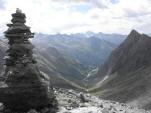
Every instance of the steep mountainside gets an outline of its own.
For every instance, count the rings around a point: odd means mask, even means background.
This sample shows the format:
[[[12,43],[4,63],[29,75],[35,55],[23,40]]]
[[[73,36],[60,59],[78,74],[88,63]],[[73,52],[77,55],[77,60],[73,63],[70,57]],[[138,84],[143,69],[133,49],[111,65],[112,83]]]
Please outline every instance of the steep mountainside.
[[[35,57],[37,57],[38,63],[39,66],[42,73],[44,73],[45,77],[47,77],[47,73],[49,75],[52,81],[50,82],[54,85],[64,87],[76,88],[81,89],[83,86],[82,80],[83,80],[85,74],[86,68],[73,59],[67,57],[62,55],[62,54],[57,51],[58,50],[52,47],[48,47],[50,48],[45,48],[41,49],[35,48],[34,52]],[[5,55],[5,51],[8,46],[6,43],[6,40],[0,40],[0,72],[2,73],[4,61],[3,59]]]
[[[57,49],[52,47],[48,47],[50,48],[44,48],[39,50],[36,48],[35,52],[37,57],[39,66],[42,72],[49,74],[50,77],[52,81],[50,82],[54,85],[62,87],[69,87],[73,86],[79,88],[81,87],[79,86],[83,86],[82,80],[83,80],[86,68],[82,65],[77,62],[73,59],[70,59],[70,57],[65,57],[60,53],[59,53]]]
[[[144,34],[139,34],[136,30],[132,30],[125,41],[117,48],[112,52],[108,59],[104,64],[99,70],[98,74],[97,79],[99,78],[100,80],[95,86],[95,87],[91,89],[92,92],[97,94],[104,98],[109,99],[110,99],[122,102],[127,102],[138,105],[147,109],[150,108],[151,102],[150,100],[145,99],[150,98],[151,88],[151,39],[150,37]]]

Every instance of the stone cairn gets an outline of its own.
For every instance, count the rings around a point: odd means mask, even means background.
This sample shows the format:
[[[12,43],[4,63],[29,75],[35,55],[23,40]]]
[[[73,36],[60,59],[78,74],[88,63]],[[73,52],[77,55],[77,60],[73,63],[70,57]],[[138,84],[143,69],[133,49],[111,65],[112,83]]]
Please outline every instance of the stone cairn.
[[[53,93],[53,91],[51,87],[50,89],[49,81],[45,79],[41,79],[43,78],[42,72],[41,74],[36,64],[36,60],[33,57],[33,51],[32,53],[33,46],[28,40],[29,38],[33,38],[35,33],[31,33],[30,29],[31,28],[25,25],[26,20],[25,19],[26,17],[24,13],[19,9],[18,10],[17,8],[16,13],[12,14],[12,17],[11,24],[7,24],[8,28],[9,27],[7,31],[5,31],[5,36],[8,40],[9,48],[7,51],[7,56],[5,56],[5,64],[6,66],[4,75],[2,75],[6,77],[5,83],[6,85],[0,88],[0,100],[4,105],[4,113],[13,113],[11,112],[23,113],[29,111],[30,109],[34,109],[41,113],[56,113],[57,109],[57,102]]]

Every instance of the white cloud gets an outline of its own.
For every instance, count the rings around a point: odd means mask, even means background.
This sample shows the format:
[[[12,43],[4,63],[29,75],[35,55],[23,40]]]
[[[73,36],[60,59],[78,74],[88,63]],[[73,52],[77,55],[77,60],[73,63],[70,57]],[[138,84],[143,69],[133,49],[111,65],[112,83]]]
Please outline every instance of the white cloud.
[[[116,3],[112,4],[111,0],[23,0],[25,1],[17,0],[5,0],[5,9],[0,9],[0,31],[2,32],[6,29],[5,24],[11,21],[11,13],[13,13],[17,7],[22,9],[26,14],[27,18],[27,25],[31,26],[31,27],[34,32],[53,33],[71,33],[91,31],[95,32],[118,33],[127,33],[132,29],[136,29],[140,31],[141,32],[150,33],[151,17],[151,1],[149,0],[120,0]]]

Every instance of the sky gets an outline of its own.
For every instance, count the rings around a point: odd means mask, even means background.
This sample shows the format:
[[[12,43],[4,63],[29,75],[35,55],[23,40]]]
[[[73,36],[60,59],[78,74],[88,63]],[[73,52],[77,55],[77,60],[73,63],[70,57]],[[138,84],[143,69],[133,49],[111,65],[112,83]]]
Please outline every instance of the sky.
[[[16,8],[20,8],[26,15],[27,25],[30,26],[32,31],[42,33],[49,34],[64,33],[69,34],[74,33],[78,33],[90,31],[97,33],[97,32],[110,33],[114,33],[127,34],[133,29],[135,29],[142,33],[151,33],[151,0],[0,0],[0,34],[2,34],[6,29],[7,31],[6,23],[10,23],[11,17],[12,19],[11,14],[15,12]]]

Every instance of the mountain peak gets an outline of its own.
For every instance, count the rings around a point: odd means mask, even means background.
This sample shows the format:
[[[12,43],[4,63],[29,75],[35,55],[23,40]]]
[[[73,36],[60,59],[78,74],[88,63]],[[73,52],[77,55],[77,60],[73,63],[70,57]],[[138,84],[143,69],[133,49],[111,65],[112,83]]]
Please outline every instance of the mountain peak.
[[[140,40],[142,41],[146,41],[147,40],[151,41],[151,39],[148,35],[144,34],[141,34],[135,30],[132,30],[128,36],[126,40],[131,43],[135,43]],[[127,43],[127,42],[126,41],[126,43]]]
[[[134,29],[129,33],[132,34],[141,34],[139,32]]]
[[[133,29],[128,36],[136,36],[141,35],[139,32],[134,29]]]
[[[141,36],[141,34],[135,30],[133,29],[130,33],[127,38],[127,40],[131,42],[135,42],[139,40]]]

